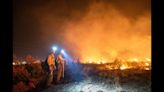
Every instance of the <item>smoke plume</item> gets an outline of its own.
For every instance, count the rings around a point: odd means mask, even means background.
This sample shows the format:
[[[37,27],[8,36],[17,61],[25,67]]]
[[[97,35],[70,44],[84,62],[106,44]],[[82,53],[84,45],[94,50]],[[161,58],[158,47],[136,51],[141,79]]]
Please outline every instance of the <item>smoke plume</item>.
[[[72,51],[83,59],[89,59],[98,60],[100,57],[109,61],[117,57],[126,59],[129,58],[135,58],[133,57],[142,58],[150,58],[151,56],[151,27],[150,14],[146,13],[143,14],[134,21],[131,21],[131,19],[125,16],[124,16],[116,9],[111,5],[107,5],[104,3],[93,3],[89,8],[87,14],[78,21],[75,22],[69,21],[64,25],[63,39],[65,43],[65,45],[70,45],[70,47],[74,47],[70,50]]]

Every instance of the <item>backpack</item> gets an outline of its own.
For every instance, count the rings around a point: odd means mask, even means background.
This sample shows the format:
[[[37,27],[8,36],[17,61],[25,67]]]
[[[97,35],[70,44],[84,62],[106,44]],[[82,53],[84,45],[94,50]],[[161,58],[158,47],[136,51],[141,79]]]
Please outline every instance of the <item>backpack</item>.
[[[57,58],[55,58],[55,61],[56,71],[58,71],[58,67]]]
[[[47,60],[48,60],[48,56],[43,63],[42,68],[43,66],[43,70],[46,72],[49,72],[49,66]]]

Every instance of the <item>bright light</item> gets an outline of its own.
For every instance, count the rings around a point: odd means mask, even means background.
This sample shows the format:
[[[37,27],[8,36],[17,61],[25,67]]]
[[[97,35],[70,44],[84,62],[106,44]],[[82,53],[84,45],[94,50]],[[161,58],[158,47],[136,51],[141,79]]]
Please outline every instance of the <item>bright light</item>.
[[[146,59],[147,61],[151,61],[151,59],[147,58]]]
[[[97,62],[97,64],[100,64],[100,62]]]
[[[89,63],[94,63],[92,59],[89,59]]]
[[[27,62],[26,61],[22,61],[22,64],[27,64]]]
[[[136,62],[139,60],[136,58],[132,59]]]
[[[145,68],[145,70],[151,70],[149,68]]]
[[[14,65],[16,65],[14,61],[13,64]]]
[[[57,49],[57,47],[55,46],[51,48],[54,50],[52,51],[56,51]]]
[[[124,65],[123,64],[120,68],[121,70],[125,70],[127,67]]]
[[[62,49],[61,52],[62,53],[66,52]]]
[[[149,66],[149,63],[145,63],[146,66]]]
[[[106,62],[107,61],[102,61],[102,64],[105,64]]]

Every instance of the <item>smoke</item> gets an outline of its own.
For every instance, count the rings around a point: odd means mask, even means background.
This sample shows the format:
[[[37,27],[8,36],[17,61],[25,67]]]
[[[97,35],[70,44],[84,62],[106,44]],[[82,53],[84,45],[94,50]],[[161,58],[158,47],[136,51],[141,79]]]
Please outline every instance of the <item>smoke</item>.
[[[70,51],[72,51],[83,59],[90,59],[95,60],[99,58],[103,58],[109,61],[112,60],[117,57],[124,58],[131,58],[135,57],[140,58],[146,58],[146,57],[150,58],[151,56],[151,26],[150,15],[147,11],[139,17],[134,21],[131,21],[131,19],[125,16],[115,8],[112,5],[103,3],[93,3],[88,9],[88,11],[86,15],[81,18],[81,20],[75,22],[73,21],[68,21],[64,27],[63,38],[64,42],[67,42],[64,44],[74,48]]]
[[[132,3],[133,1],[129,0],[131,3],[126,2],[122,4],[118,2],[108,2],[104,2],[98,1],[100,2],[91,2],[87,4],[87,2],[81,4],[86,4],[87,6],[83,6],[77,7],[80,3],[71,4],[71,6],[67,5],[67,3],[63,1],[61,5],[63,7],[56,7],[55,9],[53,3],[44,5],[46,6],[41,6],[32,10],[33,15],[37,18],[40,24],[40,27],[43,38],[46,41],[54,40],[54,43],[58,43],[75,57],[79,57],[82,61],[91,60],[97,60],[97,61],[101,59],[107,62],[113,61],[117,57],[126,59],[129,58],[151,58],[151,16],[149,10],[142,8],[146,6],[144,4],[140,5],[140,3]]]

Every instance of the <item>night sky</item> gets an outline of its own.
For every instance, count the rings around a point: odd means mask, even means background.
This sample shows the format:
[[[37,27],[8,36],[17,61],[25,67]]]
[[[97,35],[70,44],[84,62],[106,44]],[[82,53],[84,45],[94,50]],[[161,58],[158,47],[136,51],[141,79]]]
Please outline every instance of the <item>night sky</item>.
[[[29,54],[40,57],[46,57],[46,55],[50,52],[51,48],[54,44],[58,45],[64,48],[70,53],[75,54],[77,50],[81,50],[79,46],[74,41],[72,42],[66,37],[65,33],[69,33],[66,29],[68,24],[72,23],[73,26],[78,26],[76,25],[82,22],[80,21],[86,20],[86,15],[87,17],[90,12],[91,8],[91,6],[95,4],[99,4],[104,5],[103,8],[96,8],[96,11],[92,12],[95,13],[106,13],[111,12],[109,7],[108,6],[109,4],[113,8],[119,12],[119,14],[125,18],[127,18],[130,23],[131,24],[135,24],[136,20],[145,14],[150,14],[150,0],[13,0],[13,38],[13,53],[19,56],[23,56]],[[146,35],[150,35],[150,32],[143,32],[138,34],[143,36],[142,37]],[[78,38],[78,33],[75,38],[74,39]],[[105,10],[105,12],[102,12],[102,10]],[[72,49],[77,49],[73,51],[72,50]],[[105,18],[109,18],[107,17],[105,16]],[[82,37],[85,38],[85,36]],[[99,38],[99,36],[96,37]],[[109,19],[111,18],[110,16]]]

